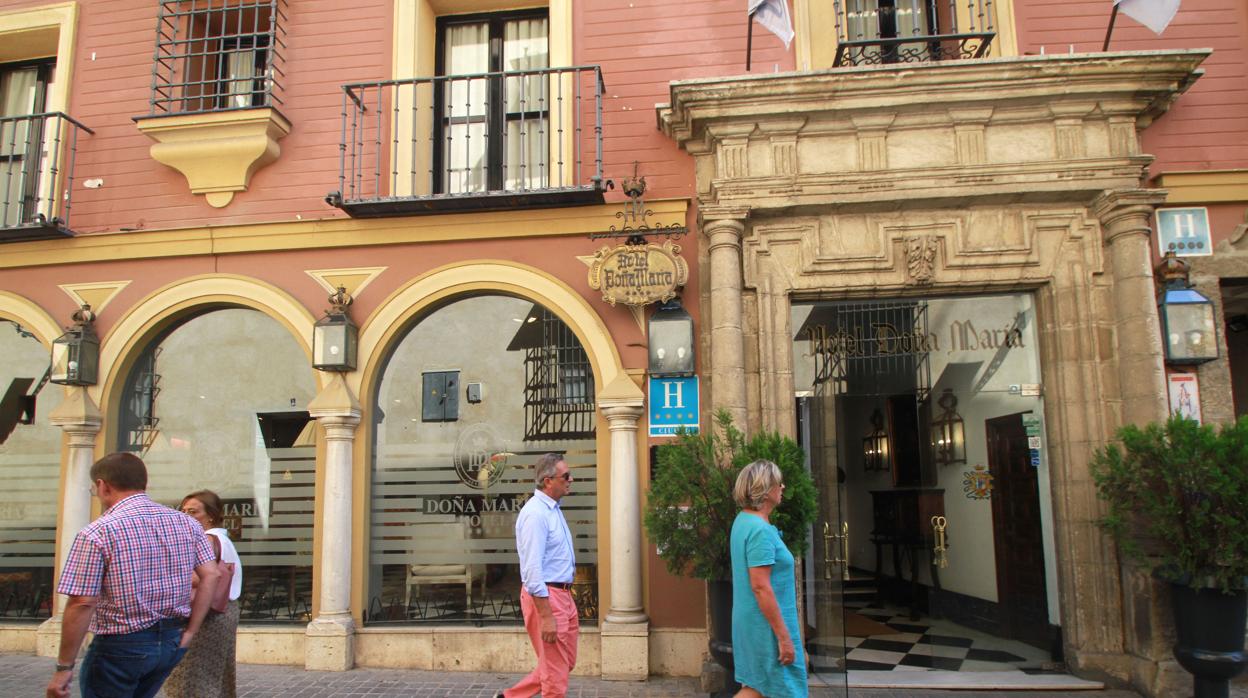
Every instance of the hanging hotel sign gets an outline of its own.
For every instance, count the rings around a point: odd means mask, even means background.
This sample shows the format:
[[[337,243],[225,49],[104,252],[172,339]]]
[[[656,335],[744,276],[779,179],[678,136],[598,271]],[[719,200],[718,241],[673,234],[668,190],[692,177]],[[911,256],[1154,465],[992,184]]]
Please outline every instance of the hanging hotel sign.
[[[669,240],[661,244],[624,244],[613,248],[604,246],[589,260],[589,286],[603,293],[603,300],[613,306],[619,303],[631,306],[642,306],[671,299],[688,280],[688,265],[680,255],[681,248]]]

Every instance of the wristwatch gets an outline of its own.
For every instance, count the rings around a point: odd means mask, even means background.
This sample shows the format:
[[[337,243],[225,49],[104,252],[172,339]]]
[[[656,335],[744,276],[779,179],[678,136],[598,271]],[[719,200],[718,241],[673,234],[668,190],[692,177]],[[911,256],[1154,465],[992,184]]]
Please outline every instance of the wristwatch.
[[[55,666],[55,672],[71,671],[74,667],[74,663],[67,664],[63,664],[57,663]]]

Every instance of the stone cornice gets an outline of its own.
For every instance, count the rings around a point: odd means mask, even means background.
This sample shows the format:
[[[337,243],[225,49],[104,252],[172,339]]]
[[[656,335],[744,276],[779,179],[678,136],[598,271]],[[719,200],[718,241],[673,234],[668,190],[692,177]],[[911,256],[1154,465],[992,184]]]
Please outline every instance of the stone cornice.
[[[680,144],[703,137],[707,124],[761,118],[794,117],[813,112],[840,114],[911,110],[932,113],[931,106],[1034,104],[1061,102],[1114,103],[1117,109],[1129,104],[1139,119],[1150,120],[1169,108],[1170,102],[1196,78],[1198,65],[1211,53],[1205,49],[1016,57],[909,65],[840,69],[818,72],[681,81],[672,83],[670,105],[658,106],[659,127]]]

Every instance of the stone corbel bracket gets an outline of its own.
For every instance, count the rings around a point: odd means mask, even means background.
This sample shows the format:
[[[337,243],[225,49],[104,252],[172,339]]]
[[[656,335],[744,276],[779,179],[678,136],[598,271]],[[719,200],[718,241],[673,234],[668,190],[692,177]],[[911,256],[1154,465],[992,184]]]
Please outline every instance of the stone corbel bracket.
[[[280,154],[279,140],[291,131],[291,123],[274,108],[257,109],[136,118],[137,128],[156,142],[149,151],[153,159],[177,170],[185,176],[192,193],[204,195],[210,206],[221,208],[229,204],[235,192],[247,190],[251,176],[261,168],[276,160]]]

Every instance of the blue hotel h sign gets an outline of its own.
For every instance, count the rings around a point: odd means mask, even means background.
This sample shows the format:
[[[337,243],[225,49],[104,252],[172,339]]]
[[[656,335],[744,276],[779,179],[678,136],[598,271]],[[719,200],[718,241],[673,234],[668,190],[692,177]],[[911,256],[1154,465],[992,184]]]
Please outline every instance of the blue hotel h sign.
[[[695,433],[699,430],[699,381],[697,375],[686,377],[650,377],[649,382],[649,435],[653,437],[658,436],[674,436],[679,428],[684,427],[687,431]]]

